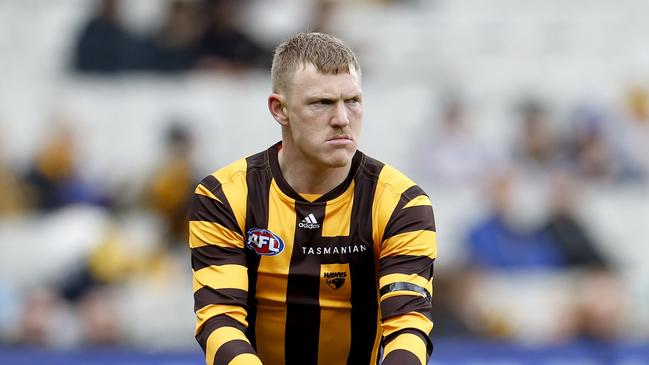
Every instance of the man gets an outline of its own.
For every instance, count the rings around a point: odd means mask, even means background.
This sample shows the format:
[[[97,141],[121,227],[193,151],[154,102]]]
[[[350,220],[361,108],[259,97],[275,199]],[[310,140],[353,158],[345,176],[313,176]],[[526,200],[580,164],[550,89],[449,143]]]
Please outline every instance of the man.
[[[190,243],[194,276],[194,294],[197,319],[196,337],[206,354],[206,364],[299,364],[304,365],[377,364],[381,357],[384,365],[425,364],[432,348],[429,336],[432,329],[431,306],[433,262],[436,256],[435,227],[430,200],[418,186],[393,168],[363,154],[357,148],[362,119],[362,96],[359,65],[352,51],[338,39],[321,33],[300,33],[277,47],[272,66],[272,93],[268,99],[269,111],[282,128],[282,140],[267,150],[238,161],[205,178],[196,189],[190,220]]]

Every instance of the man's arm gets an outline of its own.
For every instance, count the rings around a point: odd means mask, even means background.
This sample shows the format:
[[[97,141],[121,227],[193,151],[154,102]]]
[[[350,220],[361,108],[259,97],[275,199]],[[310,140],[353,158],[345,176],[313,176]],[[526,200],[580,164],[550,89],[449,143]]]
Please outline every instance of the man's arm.
[[[429,199],[421,189],[414,185],[402,195],[389,219],[384,232],[380,255],[379,270],[380,303],[382,316],[384,358],[382,365],[425,365],[432,350],[430,335],[433,326],[431,297],[432,293],[433,265],[436,254],[436,234],[432,206]]]
[[[189,237],[193,274],[193,288],[197,321],[195,334],[197,340],[205,352],[207,365],[227,364],[231,365],[248,364],[252,365],[261,363],[245,335],[247,309],[248,279],[243,235],[228,200],[216,178],[210,176],[201,182],[195,192],[190,212]]]

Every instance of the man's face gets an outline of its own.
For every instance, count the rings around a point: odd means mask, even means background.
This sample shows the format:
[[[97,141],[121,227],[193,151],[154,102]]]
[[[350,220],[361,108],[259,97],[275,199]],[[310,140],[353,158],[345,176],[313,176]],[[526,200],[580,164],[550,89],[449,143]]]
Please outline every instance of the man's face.
[[[350,73],[343,72],[336,74],[320,74],[312,64],[304,68],[298,68],[293,77],[287,96],[285,105],[288,118],[288,124],[287,128],[289,141],[284,142],[292,144],[305,161],[313,166],[325,168],[343,167],[350,163],[353,156],[356,151],[362,123],[362,93],[359,76],[353,68]]]

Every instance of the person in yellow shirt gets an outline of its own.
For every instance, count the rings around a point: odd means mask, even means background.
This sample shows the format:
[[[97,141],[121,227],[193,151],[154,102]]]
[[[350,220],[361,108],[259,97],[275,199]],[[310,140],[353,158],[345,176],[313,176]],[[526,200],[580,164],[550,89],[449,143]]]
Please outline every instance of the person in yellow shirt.
[[[207,364],[264,364],[337,365],[344,364],[425,365],[431,352],[433,263],[436,257],[436,236],[432,205],[424,191],[411,180],[394,168],[364,154],[357,149],[363,116],[363,95],[361,87],[361,68],[352,50],[336,37],[320,33],[299,33],[276,48],[272,66],[272,92],[267,100],[270,113],[281,126],[281,141],[266,150],[239,160],[207,176],[196,188],[190,212],[189,237],[192,258],[197,340],[205,352]]]

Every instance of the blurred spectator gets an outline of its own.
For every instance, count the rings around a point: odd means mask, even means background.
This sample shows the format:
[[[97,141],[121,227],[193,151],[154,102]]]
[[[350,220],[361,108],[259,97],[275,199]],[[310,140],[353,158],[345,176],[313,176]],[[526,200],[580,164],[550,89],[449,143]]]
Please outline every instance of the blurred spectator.
[[[561,254],[550,238],[542,229],[535,227],[524,221],[526,217],[520,216],[526,214],[516,207],[517,202],[513,196],[515,177],[511,171],[493,177],[488,186],[489,211],[485,217],[470,228],[467,241],[468,259],[468,264],[474,268],[490,270],[507,269],[536,269],[558,268],[563,262]]]
[[[314,0],[314,7],[313,18],[309,30],[314,32],[333,33],[330,25],[332,17],[334,16],[336,8],[339,5],[336,0]]]
[[[241,13],[246,10],[248,0],[203,0],[204,12],[206,19],[206,30],[197,42],[197,49],[199,60],[197,65],[199,68],[232,71],[244,70],[255,67],[265,68],[270,66],[272,59],[272,50],[254,40],[246,33],[240,23]]]
[[[19,175],[10,164],[5,155],[4,145],[1,141],[3,137],[0,132],[0,218],[10,216],[16,216],[23,212],[27,209],[28,202],[27,195]]]
[[[41,288],[26,291],[23,301],[15,342],[19,345],[45,347],[51,345],[53,338],[57,333],[55,326],[55,317],[60,310],[62,304],[56,293],[48,289]]]
[[[185,243],[187,236],[187,213],[192,193],[197,182],[193,159],[193,153],[194,141],[187,127],[179,123],[173,123],[166,133],[164,158],[154,173],[146,189],[145,196],[147,204],[151,209],[163,219],[167,230],[166,235],[168,243]]]
[[[461,272],[455,272],[458,270],[453,270],[453,272],[438,272],[435,276],[433,285],[436,292],[445,294],[436,296],[433,300],[433,309],[432,318],[435,328],[435,337],[470,337],[475,335],[474,331],[468,326],[465,320],[462,316],[462,311],[463,301],[466,296],[464,292],[467,288],[465,277]]]
[[[117,345],[123,342],[124,337],[121,331],[120,314],[116,294],[109,288],[103,287],[99,287],[90,291],[84,296],[79,304],[79,312],[81,328],[81,337],[84,346],[112,346]]]
[[[624,168],[624,176],[625,180],[646,181],[649,177],[649,88],[637,86],[631,88],[627,91],[625,100],[624,111],[620,117],[620,123],[618,127],[621,131],[621,157]]]
[[[33,197],[35,208],[44,211],[51,211],[72,204],[84,203],[93,204],[107,204],[107,199],[100,194],[97,189],[84,181],[76,171],[76,146],[72,129],[63,125],[57,125],[41,146],[28,169],[25,179],[29,192]]]
[[[143,266],[143,255],[132,247],[128,247],[129,243],[122,239],[116,222],[110,222],[109,227],[97,240],[97,244],[93,247],[77,266],[71,268],[63,279],[60,286],[61,296],[72,303],[78,303],[87,295],[94,290],[122,283],[140,267]]]
[[[575,210],[578,197],[572,181],[568,175],[557,175],[552,186],[549,215],[545,223],[529,221],[521,216],[533,214],[523,209],[517,209],[518,198],[513,192],[517,181],[511,173],[495,176],[488,189],[491,209],[489,214],[470,229],[467,242],[468,259],[465,273],[457,279],[457,286],[463,288],[460,301],[468,303],[462,314],[467,321],[467,327],[484,335],[500,337],[513,337],[517,333],[525,333],[520,328],[521,324],[506,313],[512,302],[525,302],[525,295],[535,297],[534,284],[541,291],[547,286],[534,280],[545,276],[549,284],[552,275],[563,275],[562,283],[574,281],[576,291],[571,294],[565,290],[572,290],[564,284],[556,286],[556,290],[564,292],[563,298],[548,299],[548,303],[561,303],[561,308],[556,311],[557,323],[547,328],[550,339],[567,341],[578,338],[612,341],[620,334],[626,295],[609,261],[602,253],[585,227],[579,222]],[[500,280],[511,281],[510,277],[524,277],[531,274],[528,290],[519,294],[512,292],[506,301],[494,301],[487,304],[480,299],[486,288]]]
[[[611,266],[599,250],[598,245],[580,222],[575,211],[577,195],[574,181],[566,174],[555,173],[550,195],[548,212],[536,213],[521,205],[521,197],[516,197],[513,192],[516,188],[517,178],[511,171],[494,177],[488,188],[488,197],[490,204],[489,213],[469,230],[468,241],[469,264],[475,267],[489,269],[522,269],[526,268],[557,269],[591,268],[596,269],[606,269]],[[543,201],[543,195],[537,186],[534,190]]]
[[[79,33],[74,50],[73,63],[74,69],[81,72],[98,73],[111,73],[128,70],[138,70],[147,68],[151,61],[150,49],[145,44],[126,29],[121,22],[120,15],[120,0],[97,0],[96,9],[91,18]]]
[[[113,73],[123,71],[143,71],[178,72],[194,68],[233,71],[269,66],[272,59],[272,50],[249,37],[240,23],[241,13],[246,10],[247,1],[233,0],[173,0],[168,3],[166,18],[158,32],[149,38],[137,36],[124,27],[120,18],[120,0],[98,0],[96,11],[81,31],[76,42],[73,64],[76,71],[92,73]],[[322,14],[326,15],[327,7],[323,5]]]
[[[194,0],[172,0],[167,2],[168,4],[165,17],[161,26],[152,39],[152,48],[156,53],[153,58],[154,63],[153,68],[158,71],[168,72],[183,71],[191,69],[197,61],[197,54],[196,50],[198,38],[205,32],[205,22],[201,19],[200,7],[198,2]]]
[[[609,259],[603,255],[591,234],[579,220],[576,210],[579,194],[575,181],[569,174],[557,174],[553,182],[551,199],[551,210],[549,218],[544,228],[560,251],[563,258],[563,269],[579,269],[583,271],[579,279],[579,286],[574,305],[573,324],[574,337],[595,340],[613,340],[617,338],[620,332],[624,310],[625,296],[620,280],[615,273],[613,266]]]
[[[601,253],[590,234],[579,220],[575,212],[578,193],[574,180],[568,174],[557,174],[553,182],[552,193],[550,198],[551,204],[549,217],[543,228],[559,249],[563,258],[563,266],[567,268],[580,268],[607,269],[610,265]]]
[[[529,100],[522,103],[519,112],[518,136],[514,143],[514,160],[520,165],[530,171],[545,171],[553,165],[556,161],[556,142],[551,129],[548,118],[548,113],[544,105],[536,100]]]
[[[440,118],[430,119],[430,124],[425,126],[426,130],[419,134],[417,141],[413,144],[414,150],[412,155],[416,157],[414,170],[419,174],[418,178],[422,181],[429,182],[439,187],[464,186],[470,186],[477,180],[481,179],[488,168],[490,161],[488,155],[467,124],[466,119],[466,111],[464,103],[455,97],[443,103]]]
[[[620,279],[610,271],[604,270],[587,271],[582,278],[574,294],[575,301],[574,312],[575,325],[574,334],[576,338],[600,342],[610,342],[620,339],[622,333],[624,316],[627,310],[627,295]]]
[[[609,122],[605,113],[597,105],[585,104],[577,107],[572,116],[572,129],[568,137],[567,156],[570,166],[582,177],[589,181],[612,181],[617,178],[621,168],[617,163],[614,149],[609,130]]]

